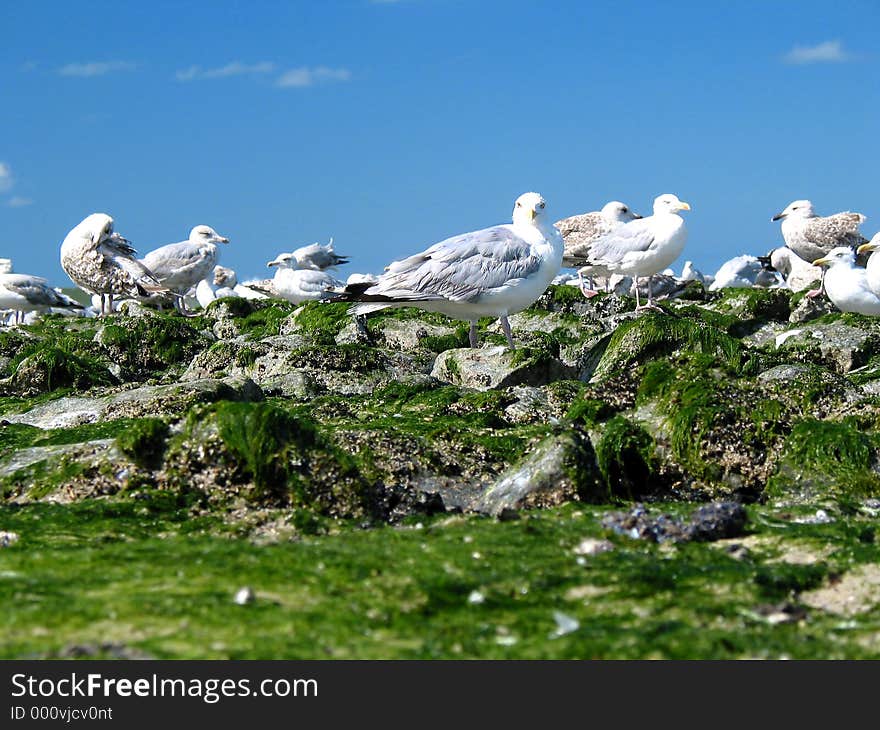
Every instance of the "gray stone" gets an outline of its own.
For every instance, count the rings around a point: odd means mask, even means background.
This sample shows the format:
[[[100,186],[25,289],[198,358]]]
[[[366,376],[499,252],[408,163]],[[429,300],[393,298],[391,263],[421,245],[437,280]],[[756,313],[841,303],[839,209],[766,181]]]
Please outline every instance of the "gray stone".
[[[492,346],[477,349],[463,348],[448,350],[437,356],[431,375],[439,380],[461,386],[481,390],[497,389],[518,385],[544,385],[557,380],[576,377],[576,370],[556,359],[539,352],[523,349],[515,351],[503,346]]]
[[[839,373],[844,374],[867,363],[871,356],[880,351],[880,339],[876,334],[839,322],[833,322],[826,324],[803,325],[796,333],[784,333],[776,337],[778,351],[800,352],[802,358],[811,353],[818,359]]]

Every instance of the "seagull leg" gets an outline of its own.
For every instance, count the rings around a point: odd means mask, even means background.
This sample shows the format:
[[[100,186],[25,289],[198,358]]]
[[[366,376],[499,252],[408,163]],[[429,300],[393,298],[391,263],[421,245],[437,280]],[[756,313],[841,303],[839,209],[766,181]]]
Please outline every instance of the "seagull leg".
[[[597,295],[598,293],[594,288],[592,277],[588,277],[589,288],[586,287],[584,280],[583,274],[580,270],[578,273],[579,279],[579,287],[581,292],[585,298],[590,298]]]
[[[502,329],[507,339],[509,346],[512,351],[516,349],[514,341],[512,335],[511,327],[508,319],[506,315],[500,318]]]
[[[113,310],[113,292],[107,294],[107,315],[112,314]]]
[[[479,348],[479,341],[477,329],[477,325],[476,321],[471,321],[469,331],[469,343],[471,348]]]
[[[824,294],[825,294],[825,287],[824,283],[825,271],[823,270],[819,288],[808,291],[805,296],[812,299]]]
[[[636,310],[641,309],[640,297],[639,288],[639,276],[635,274],[634,279],[634,283],[636,303]]]

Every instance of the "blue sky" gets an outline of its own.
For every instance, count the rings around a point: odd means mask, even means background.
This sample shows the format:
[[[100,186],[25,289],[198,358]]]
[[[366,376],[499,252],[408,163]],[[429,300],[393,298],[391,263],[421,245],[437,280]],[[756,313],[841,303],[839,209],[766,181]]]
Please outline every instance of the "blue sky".
[[[193,225],[205,223],[231,238],[220,259],[244,277],[269,275],[265,263],[280,252],[334,236],[337,250],[353,259],[339,274],[370,271],[452,234],[508,221],[514,198],[531,189],[543,193],[555,218],[595,209],[616,198],[647,214],[656,195],[670,191],[692,204],[685,258],[708,273],[734,254],[762,254],[781,242],[779,227],[768,219],[795,198],[810,198],[822,215],[848,209],[864,212],[868,237],[880,228],[880,144],[880,55],[876,43],[880,6],[875,0],[826,2],[665,3],[459,0],[327,0],[323,2],[174,2],[126,3],[114,2],[0,2],[0,256],[12,257],[17,271],[47,275],[55,285],[70,286],[58,262],[58,248],[67,231],[91,212],[108,212],[141,253],[185,238]]]

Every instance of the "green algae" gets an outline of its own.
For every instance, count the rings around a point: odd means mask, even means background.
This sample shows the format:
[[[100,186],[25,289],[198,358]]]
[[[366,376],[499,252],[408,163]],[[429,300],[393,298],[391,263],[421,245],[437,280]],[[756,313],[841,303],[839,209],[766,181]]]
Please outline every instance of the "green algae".
[[[598,466],[607,486],[609,498],[627,498],[632,499],[634,495],[642,495],[653,491],[651,481],[657,469],[654,440],[644,428],[622,416],[615,416],[604,425],[601,437],[596,448],[596,455]]]
[[[317,344],[334,345],[336,337],[347,324],[352,321],[352,317],[349,313],[350,304],[344,303],[315,302],[311,301],[303,304],[295,316],[295,326],[298,331],[311,337]]]
[[[37,392],[50,392],[61,389],[73,389],[84,390],[97,386],[114,384],[115,379],[106,368],[94,358],[80,356],[60,345],[53,345],[41,342],[32,345],[28,345],[19,350],[11,365],[12,371],[12,381],[14,390],[30,393]]]
[[[214,516],[197,516],[179,503],[152,499],[2,507],[3,528],[20,533],[19,543],[0,552],[0,599],[6,607],[0,637],[0,658],[59,657],[75,649],[108,645],[162,659],[472,659],[863,659],[879,657],[876,611],[845,621],[831,612],[810,609],[805,621],[774,622],[765,617],[767,603],[778,601],[798,606],[800,594],[853,567],[880,562],[878,544],[858,539],[866,523],[855,518],[824,525],[783,524],[770,512],[751,507],[753,529],[765,539],[799,539],[836,548],[821,565],[800,565],[770,560],[759,548],[740,560],[713,544],[695,543],[669,548],[606,534],[598,524],[608,508],[575,505],[527,513],[515,522],[474,517],[420,517],[419,526],[360,530],[340,524],[332,532],[267,545],[231,538],[230,529]],[[586,537],[609,539],[615,549],[577,562],[573,550]],[[575,630],[559,636],[553,612],[560,610],[579,624]],[[232,597],[243,584],[253,588],[257,600],[246,606],[235,605]]]
[[[147,468],[155,468],[161,465],[162,459],[166,449],[169,430],[168,423],[161,419],[155,418],[145,418],[130,424],[116,437],[116,443],[121,452],[130,458],[138,465]]]
[[[98,341],[108,358],[135,373],[146,371],[160,371],[188,360],[207,345],[194,323],[178,316],[157,314],[152,316],[136,318],[115,318],[113,323],[105,325],[98,335]]]

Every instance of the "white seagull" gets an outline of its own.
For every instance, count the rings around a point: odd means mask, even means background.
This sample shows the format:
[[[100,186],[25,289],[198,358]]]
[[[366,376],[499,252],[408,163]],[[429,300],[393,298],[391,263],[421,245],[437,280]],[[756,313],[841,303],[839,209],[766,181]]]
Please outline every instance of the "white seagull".
[[[219,257],[218,243],[228,243],[229,239],[220,235],[208,225],[198,225],[192,229],[187,241],[164,245],[150,252],[143,258],[142,263],[153,271],[164,287],[178,295],[175,299],[175,305],[182,313],[187,314],[183,297],[213,270]]]
[[[338,266],[347,264],[349,260],[348,256],[337,255],[333,248],[333,241],[332,236],[327,244],[315,243],[298,248],[291,253],[297,261],[297,268],[302,269],[321,270],[334,269]]]
[[[322,269],[305,269],[299,268],[299,262],[293,253],[283,253],[267,263],[267,267],[277,267],[271,286],[272,295],[297,304],[307,301],[324,299],[333,294],[341,293],[347,285]]]
[[[545,200],[538,193],[530,192],[518,197],[513,208],[512,222],[454,236],[434,244],[422,252],[390,264],[375,284],[364,283],[347,286],[344,294],[330,300],[361,302],[352,308],[355,316],[390,307],[413,306],[470,322],[470,345],[478,347],[476,323],[480,317],[499,318],[510,348],[514,347],[508,316],[526,308],[539,298],[561,268],[564,244],[561,234],[548,219]]]
[[[867,270],[855,265],[855,253],[849,246],[841,246],[833,249],[825,256],[812,262],[816,266],[827,267],[824,279],[825,290],[829,299],[843,312],[853,312],[865,315],[880,316],[880,298],[872,290],[868,281]]]
[[[588,263],[579,271],[590,276],[594,271],[606,270],[614,273],[631,275],[635,278],[637,308],[642,308],[639,298],[638,281],[640,277],[648,276],[648,307],[653,307],[653,294],[651,288],[651,278],[672,264],[683,251],[687,238],[687,231],[684,220],[676,213],[682,210],[690,210],[690,205],[672,194],[665,194],[656,198],[653,205],[653,215],[628,222],[616,228],[593,243],[587,258]]]
[[[136,251],[127,240],[113,230],[113,218],[100,212],[88,216],[69,232],[62,243],[60,251],[61,266],[75,284],[83,291],[101,296],[101,315],[113,312],[113,297],[143,297],[155,292],[168,292],[149,269],[135,258]]]
[[[564,241],[563,267],[572,268],[579,268],[587,264],[590,250],[594,242],[619,226],[630,221],[643,218],[627,205],[619,201],[610,201],[600,210],[576,215],[557,221],[554,225],[559,229]],[[584,288],[583,275],[579,273],[579,282],[584,295],[590,297],[596,294],[590,282],[590,289]],[[592,270],[592,276],[606,276],[606,292],[608,288],[609,271],[602,271],[598,266]]]
[[[880,255],[873,253],[880,248],[880,232],[877,232],[869,242],[859,246],[857,254],[870,254],[866,267],[866,277],[868,285],[874,294],[880,297]]]
[[[83,305],[50,287],[45,278],[23,274],[7,273],[0,273],[0,309],[15,310],[15,323],[23,321],[25,312],[44,312],[53,308],[69,310],[74,309],[84,309]]]

